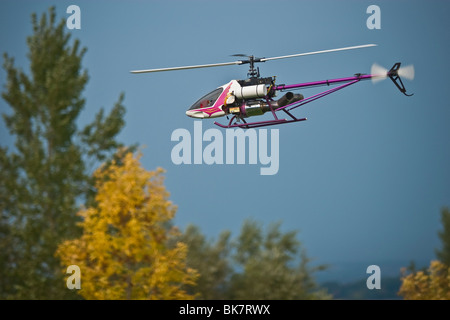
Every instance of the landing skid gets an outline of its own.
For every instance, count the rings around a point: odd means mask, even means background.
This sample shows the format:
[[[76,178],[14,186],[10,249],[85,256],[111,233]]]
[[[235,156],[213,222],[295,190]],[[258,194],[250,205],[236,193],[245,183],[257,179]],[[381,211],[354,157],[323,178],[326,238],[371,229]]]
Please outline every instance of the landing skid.
[[[224,125],[217,122],[213,122],[218,126],[224,128],[243,128],[247,129],[261,127],[274,125],[291,123],[296,122],[303,121],[307,120],[307,118],[303,118],[297,119],[297,118],[292,120],[284,119],[280,119],[264,121],[259,122],[243,123],[237,123],[231,124],[231,121],[228,125]]]
[[[291,123],[295,122],[304,121],[308,118],[297,118],[287,111],[283,109],[283,111],[292,119],[279,119],[276,115],[274,110],[271,110],[275,120],[262,121],[258,122],[253,122],[247,123],[244,118],[240,118],[235,115],[229,121],[228,125],[224,125],[217,122],[213,122],[220,127],[225,128],[245,128],[245,129],[261,127],[274,125]],[[241,119],[243,123],[236,122]]]

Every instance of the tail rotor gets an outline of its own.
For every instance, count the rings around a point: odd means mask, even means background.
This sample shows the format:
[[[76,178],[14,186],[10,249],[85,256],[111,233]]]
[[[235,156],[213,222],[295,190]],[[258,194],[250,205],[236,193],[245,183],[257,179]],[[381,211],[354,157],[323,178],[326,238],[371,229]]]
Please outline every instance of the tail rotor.
[[[371,68],[371,72],[372,78],[371,78],[373,83],[377,83],[387,78],[388,76],[388,69],[385,68],[375,63],[374,63]]]
[[[399,68],[398,73],[399,76],[408,80],[414,80],[415,74],[414,66],[413,65],[409,65],[404,67]]]
[[[401,68],[401,62],[396,62],[393,67],[389,70],[375,63],[372,66],[371,71],[372,79],[371,77],[373,83],[376,83],[389,77],[400,91],[407,96],[411,96],[414,94],[407,94],[406,89],[401,78],[402,77],[408,80],[413,80],[415,76],[415,71],[413,65],[409,65]]]

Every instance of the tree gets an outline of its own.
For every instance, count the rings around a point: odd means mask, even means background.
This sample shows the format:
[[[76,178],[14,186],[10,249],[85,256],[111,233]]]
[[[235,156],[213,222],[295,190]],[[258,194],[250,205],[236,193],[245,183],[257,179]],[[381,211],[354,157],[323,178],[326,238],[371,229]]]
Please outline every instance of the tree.
[[[441,209],[441,221],[443,230],[438,232],[438,235],[441,241],[442,248],[436,250],[436,255],[437,259],[446,265],[450,267],[450,210],[447,206]]]
[[[194,297],[185,292],[182,287],[195,284],[196,271],[186,266],[187,246],[178,240],[171,246],[172,239],[178,235],[177,230],[167,225],[175,216],[176,208],[168,199],[169,195],[163,184],[162,169],[147,171],[139,164],[139,157],[133,157],[133,153],[127,153],[119,166],[114,162],[109,166],[98,169],[94,174],[97,182],[96,206],[87,208],[78,213],[84,218],[80,224],[83,231],[82,237],[66,241],[60,245],[57,252],[65,266],[73,264],[80,266],[82,277],[80,294],[87,299],[189,299]]]
[[[426,272],[420,271],[406,275],[405,273],[402,278],[402,283],[399,291],[399,295],[408,300],[450,300],[450,267],[436,260],[430,263],[430,266]]]
[[[402,283],[398,294],[409,300],[450,300],[450,212],[449,208],[445,207],[441,211],[441,222],[444,230],[438,232],[439,238],[441,239],[442,247],[440,250],[435,250],[438,260],[432,261],[427,269],[416,271],[415,268],[406,268],[402,269]]]
[[[263,230],[260,224],[251,220],[245,220],[239,235],[235,239],[231,239],[229,230],[222,232],[217,242],[208,242],[196,227],[191,226],[187,228],[182,239],[188,244],[188,265],[198,270],[200,275],[193,292],[198,293],[198,298],[207,299],[325,299],[330,297],[318,287],[313,278],[313,274],[317,271],[322,270],[325,266],[310,267],[310,261],[300,243],[296,238],[297,232],[293,231],[284,233],[280,231],[281,223],[271,224],[267,230]]]
[[[283,234],[280,229],[280,223],[271,224],[265,235],[260,225],[251,221],[245,221],[242,227],[241,232],[235,244],[236,251],[233,258],[237,263],[238,269],[244,270],[234,274],[231,279],[230,292],[230,299],[279,299],[283,300],[294,299],[316,299],[329,298],[324,292],[319,290],[312,276],[315,271],[322,270],[324,266],[313,268],[309,266],[310,261],[300,243],[296,238],[297,231],[288,232]]]
[[[187,261],[187,265],[199,272],[199,278],[197,279],[195,287],[189,286],[185,289],[190,293],[196,296],[197,299],[218,300],[227,298],[227,285],[232,269],[230,265],[230,231],[225,231],[220,234],[217,241],[209,240],[203,235],[198,227],[190,224],[178,240],[187,244],[188,248]]]
[[[110,158],[120,145],[115,138],[124,125],[123,116],[125,109],[123,105],[123,93],[107,117],[102,109],[91,124],[79,131],[76,121],[85,104],[82,93],[88,80],[88,72],[82,69],[82,60],[87,48],[81,48],[78,40],[71,40],[71,36],[66,31],[64,18],[57,24],[55,9],[53,7],[38,20],[36,13],[32,15],[33,34],[27,38],[30,69],[27,73],[14,66],[14,59],[5,53],[3,66],[7,74],[7,79],[2,96],[11,108],[11,113],[3,115],[6,127],[15,139],[15,148],[11,151],[4,147],[0,148],[0,298],[39,299],[61,299],[74,296],[65,286],[58,259],[54,255],[58,242],[78,236],[79,230],[75,223],[80,220],[75,214],[80,203],[92,201],[94,195],[90,164]]]

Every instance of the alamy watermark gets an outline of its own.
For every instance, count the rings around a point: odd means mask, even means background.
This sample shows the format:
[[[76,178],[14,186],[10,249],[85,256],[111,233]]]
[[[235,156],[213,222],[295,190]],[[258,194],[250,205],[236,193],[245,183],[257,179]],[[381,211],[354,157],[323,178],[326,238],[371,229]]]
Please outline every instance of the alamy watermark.
[[[193,136],[189,130],[182,128],[175,129],[171,135],[171,141],[179,142],[172,147],[171,156],[172,163],[177,165],[204,164],[211,165],[216,164],[220,165],[225,164],[246,164],[246,155],[248,155],[248,164],[261,164],[260,175],[276,175],[279,169],[279,129],[270,129],[270,154],[268,146],[269,144],[268,138],[269,134],[268,129],[248,129],[244,130],[240,128],[225,130],[225,137],[221,130],[213,128],[208,129],[203,132],[202,125],[202,121],[194,121],[194,125]],[[248,153],[246,150],[248,145]]]
[[[366,23],[367,28],[371,30],[376,29],[381,29],[381,10],[379,6],[375,5],[371,5],[367,8],[366,13],[368,14],[372,14],[367,18]]]
[[[66,283],[67,288],[71,290],[76,289],[81,289],[81,271],[79,266],[77,265],[71,265],[67,267],[66,273],[71,275],[67,278]]]
[[[68,14],[72,14],[67,18],[66,23],[66,27],[71,30],[74,29],[81,29],[81,11],[79,6],[75,5],[71,5],[67,7],[66,12]]]
[[[367,288],[371,290],[376,289],[381,289],[381,270],[379,266],[377,265],[371,265],[367,267],[366,272],[367,274],[371,274],[366,281],[366,284]]]

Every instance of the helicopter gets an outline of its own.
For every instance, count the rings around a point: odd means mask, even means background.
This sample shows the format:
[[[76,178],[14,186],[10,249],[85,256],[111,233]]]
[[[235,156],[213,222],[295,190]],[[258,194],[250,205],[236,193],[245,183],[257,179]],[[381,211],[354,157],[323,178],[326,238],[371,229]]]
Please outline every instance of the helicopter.
[[[377,46],[376,44],[361,45],[281,56],[265,58],[259,58],[252,55],[236,54],[232,56],[247,58],[230,62],[154,69],[136,70],[130,72],[134,74],[173,71],[202,68],[249,64],[249,69],[246,80],[233,80],[211,91],[196,101],[186,112],[187,116],[198,119],[205,119],[223,117],[227,117],[229,124],[221,124],[215,120],[214,124],[223,128],[241,128],[246,129],[305,121],[308,118],[300,118],[293,115],[291,111],[297,108],[357,83],[361,81],[370,79],[374,82],[387,78],[391,79],[400,92],[407,96],[412,96],[406,92],[401,76],[409,80],[414,79],[414,66],[401,67],[401,62],[395,63],[392,68],[388,70],[376,64],[372,65],[371,74],[358,73],[348,77],[287,85],[283,84],[279,85],[275,83],[276,77],[261,77],[259,69],[254,64],[280,59],[366,48]],[[320,86],[333,86],[332,88],[305,98],[303,94],[294,94],[292,90],[304,88],[312,88]],[[274,118],[270,120],[248,122],[248,118],[262,115],[270,112]],[[288,91],[280,99],[274,100],[278,92]],[[282,111],[288,118],[282,118],[278,116]]]

